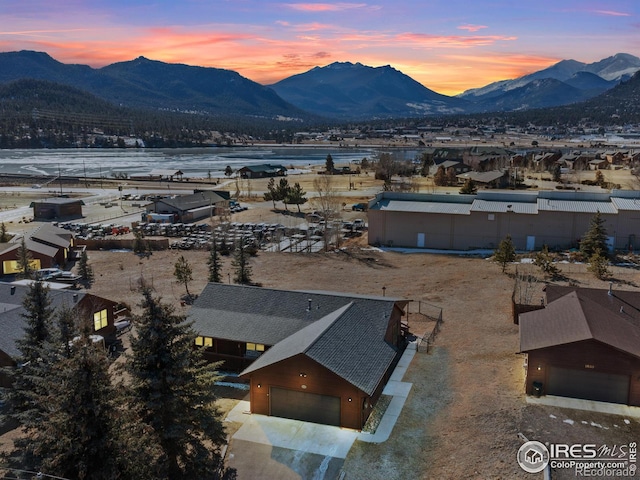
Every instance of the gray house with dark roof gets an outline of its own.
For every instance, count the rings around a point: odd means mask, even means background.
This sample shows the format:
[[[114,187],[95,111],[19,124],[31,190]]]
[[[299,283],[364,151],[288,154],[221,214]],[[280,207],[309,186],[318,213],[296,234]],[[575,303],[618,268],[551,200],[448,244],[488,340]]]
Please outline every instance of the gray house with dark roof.
[[[520,314],[520,352],[527,355],[526,372],[526,393],[546,394],[630,405],[640,407],[640,307],[640,292],[553,286],[549,285],[546,289],[546,307],[542,309]]]
[[[251,412],[361,429],[378,399],[405,344],[399,324],[407,301],[386,297],[354,295],[329,292],[292,291],[209,283],[194,304],[188,316],[198,334],[196,345],[205,348],[205,356],[212,361],[224,360],[223,370],[242,370],[240,376],[250,381]]]
[[[209,190],[202,190],[192,194],[177,196],[173,198],[162,198],[155,201],[147,206],[147,212],[151,212],[161,214],[173,214],[175,222],[189,223],[221,213],[222,210],[228,208],[228,196],[227,192],[217,192]]]
[[[285,176],[287,172],[287,168],[278,164],[261,164],[259,165],[249,165],[238,169],[237,173],[243,178],[263,178],[281,176]]]

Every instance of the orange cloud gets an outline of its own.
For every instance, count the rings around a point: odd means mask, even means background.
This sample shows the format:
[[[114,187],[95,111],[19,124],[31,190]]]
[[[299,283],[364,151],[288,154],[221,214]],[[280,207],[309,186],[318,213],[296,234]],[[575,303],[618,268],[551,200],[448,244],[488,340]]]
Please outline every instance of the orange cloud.
[[[498,35],[484,36],[455,36],[451,35],[447,36],[424,34],[408,33],[397,35],[396,38],[401,41],[408,41],[420,46],[427,47],[443,46],[450,47],[460,47],[483,46],[491,45],[500,41],[513,41],[518,38],[514,36],[502,36]]]
[[[515,77],[548,66],[557,59],[511,55],[496,55],[476,52],[486,46],[513,41],[516,37],[496,35],[450,35],[444,36],[415,33],[398,34],[382,31],[354,31],[327,24],[315,23],[292,25],[281,21],[277,25],[255,27],[248,25],[203,25],[199,29],[176,27],[152,28],[138,31],[116,28],[97,30],[93,36],[71,34],[58,36],[25,37],[4,50],[27,49],[46,51],[58,60],[67,63],[80,63],[98,67],[143,56],[164,62],[213,67],[233,70],[254,81],[264,84],[270,84],[292,75],[337,61],[359,62],[372,67],[389,64],[439,93],[455,94],[470,88],[479,87],[496,80]],[[425,50],[440,54],[429,63],[425,63]],[[465,55],[443,55],[448,51],[464,52],[463,48],[474,51]],[[0,35],[2,41],[9,38]]]
[[[520,55],[507,55],[486,53],[482,55],[445,55],[440,57],[432,63],[427,64],[403,66],[402,70],[429,88],[441,93],[449,95],[455,95],[469,89],[476,88],[501,80],[512,79],[546,68],[557,62],[561,59],[551,57]]]

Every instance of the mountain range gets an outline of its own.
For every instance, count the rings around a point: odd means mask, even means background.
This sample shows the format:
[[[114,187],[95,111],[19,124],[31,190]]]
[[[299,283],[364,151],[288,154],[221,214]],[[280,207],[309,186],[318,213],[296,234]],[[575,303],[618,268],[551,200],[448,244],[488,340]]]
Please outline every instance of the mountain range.
[[[0,85],[26,79],[44,80],[79,89],[118,106],[184,112],[217,116],[224,115],[303,121],[322,118],[336,120],[362,120],[489,112],[513,112],[571,104],[593,98],[608,91],[640,70],[640,58],[622,53],[588,64],[572,60],[564,60],[546,69],[515,79],[496,82],[481,88],[469,90],[455,97],[443,95],[433,91],[391,66],[371,67],[358,63],[338,62],[289,77],[270,86],[260,85],[231,70],[159,62],[142,57],[129,61],[116,63],[97,69],[84,65],[64,64],[41,52],[22,51],[0,53]]]

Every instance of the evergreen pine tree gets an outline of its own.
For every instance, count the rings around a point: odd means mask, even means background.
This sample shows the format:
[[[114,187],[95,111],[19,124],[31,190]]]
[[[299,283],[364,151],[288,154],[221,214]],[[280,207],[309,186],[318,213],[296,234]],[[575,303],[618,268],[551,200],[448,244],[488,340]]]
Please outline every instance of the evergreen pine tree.
[[[234,257],[232,261],[232,265],[235,269],[235,274],[234,281],[238,284],[251,284],[251,276],[252,272],[249,263],[249,255],[243,240],[237,242],[235,250]]]
[[[553,263],[553,259],[548,249],[548,245],[544,245],[541,251],[537,253],[534,259],[534,264],[539,267],[544,274],[550,276],[551,278],[555,278],[559,276],[560,272],[557,266]]]
[[[0,224],[0,243],[5,243],[9,241],[9,237],[7,231],[6,226],[4,222],[3,222],[1,223]]]
[[[473,179],[469,178],[468,178],[459,192],[461,194],[477,194],[477,187]]]
[[[608,279],[611,275],[611,273],[608,269],[608,260],[606,256],[598,248],[589,259],[589,265],[587,268],[587,270],[594,274],[597,279],[604,280]]]
[[[208,266],[208,281],[210,282],[221,283],[221,270],[222,266],[218,250],[217,241],[215,234],[212,237],[210,250],[210,254],[207,262]]]
[[[143,445],[154,441],[163,455],[146,460],[150,469],[159,473],[154,478],[178,479],[183,478],[212,478],[212,473],[222,470],[220,447],[225,441],[224,429],[219,411],[215,405],[216,399],[213,388],[217,375],[215,370],[219,364],[205,363],[200,352],[194,348],[196,334],[182,316],[175,315],[172,307],[162,303],[160,299],[154,297],[149,289],[143,289],[143,314],[136,319],[136,332],[131,339],[131,355],[124,367],[131,377],[130,389],[132,410],[148,428],[143,429],[146,441],[138,440]]]
[[[272,176],[269,181],[267,185],[267,192],[265,192],[263,196],[265,201],[272,201],[274,210],[276,207],[276,201],[279,200],[278,195],[277,189],[275,184],[275,180]]]
[[[88,263],[88,255],[85,248],[82,252],[78,265],[78,272],[81,278],[86,284],[90,284],[93,279],[93,272],[92,268]]]
[[[516,256],[515,252],[515,248],[510,235],[507,235],[500,243],[497,249],[494,254],[494,261],[500,264],[502,268],[502,272],[504,273],[507,265],[515,260]]]
[[[333,158],[332,158],[331,154],[327,154],[326,160],[325,163],[325,173],[328,174],[333,174],[333,173],[335,166]]]
[[[604,227],[604,220],[599,211],[591,218],[590,226],[587,232],[585,233],[580,242],[580,251],[588,260],[599,250],[601,255],[603,255],[606,259],[608,250],[607,245],[607,233]]]
[[[277,199],[283,201],[286,210],[288,210],[287,205],[291,189],[291,187],[288,182],[287,178],[281,178],[277,187]]]
[[[34,363],[41,358],[41,350],[45,343],[51,339],[52,321],[54,310],[51,305],[50,290],[42,281],[34,281],[30,285],[22,303],[26,313],[21,315],[26,321],[23,337],[15,343],[21,353],[20,358],[20,363]]]
[[[17,251],[17,268],[19,272],[17,275],[18,278],[26,279],[30,279],[34,276],[34,272],[32,264],[33,259],[29,250],[26,244],[26,240],[24,236],[21,239],[20,245]]]
[[[307,202],[306,193],[298,182],[296,182],[293,187],[291,187],[288,193],[288,197],[286,203],[294,204],[297,205],[299,214],[301,212],[300,205]]]
[[[224,256],[228,256],[229,255],[231,250],[229,245],[226,241],[225,236],[223,233],[221,240],[220,249],[220,254]]]
[[[66,478],[91,479],[116,479],[118,447],[114,425],[114,401],[116,397],[108,370],[109,363],[104,349],[90,338],[91,328],[89,322],[84,322],[80,336],[74,339],[68,357],[61,355],[53,360],[49,375],[46,380],[46,393],[38,397],[40,408],[49,413],[32,429],[29,439],[34,451],[41,459],[40,469],[44,472]]]

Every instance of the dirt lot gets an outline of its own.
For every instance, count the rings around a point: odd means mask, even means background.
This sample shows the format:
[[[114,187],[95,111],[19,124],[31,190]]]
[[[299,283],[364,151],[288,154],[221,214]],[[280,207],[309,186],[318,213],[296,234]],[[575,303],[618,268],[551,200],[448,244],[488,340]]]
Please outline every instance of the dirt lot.
[[[506,274],[501,274],[500,267],[485,259],[420,253],[406,254],[380,251],[367,247],[365,237],[347,243],[343,251],[316,254],[260,253],[251,260],[254,282],[266,287],[339,291],[366,294],[383,294],[406,298],[443,308],[444,324],[431,353],[420,352],[415,358],[404,380],[413,383],[412,391],[390,439],[381,445],[356,442],[344,464],[345,480],[430,478],[447,479],[473,478],[492,479],[534,478],[520,470],[514,458],[521,443],[518,432],[533,440],[568,443],[590,441],[617,445],[640,439],[640,421],[621,417],[527,405],[523,393],[523,358],[518,354],[518,329],[510,318],[510,298],[514,283],[515,266],[510,266]],[[182,254],[193,267],[194,279],[189,285],[190,292],[200,292],[207,280],[206,251],[155,251],[149,258],[141,258],[130,252],[91,251],[88,259],[96,275],[90,292],[130,305],[137,312],[141,296],[136,289],[142,277],[165,301],[175,306],[177,312],[187,314],[189,306],[180,303],[186,289],[173,278],[174,264]],[[595,280],[582,265],[565,264],[562,268],[567,280],[582,286],[608,287],[608,283]],[[631,269],[613,268],[615,277],[614,288],[636,288],[640,283],[640,272]],[[239,222],[273,215],[267,203],[242,213]],[[236,392],[221,391],[223,410],[229,410],[241,396]],[[230,258],[224,258],[223,279],[233,278]],[[553,478],[569,478],[568,472],[556,472]],[[531,266],[520,265],[517,269],[535,272]],[[0,438],[0,444],[10,438],[10,434]],[[417,324],[412,327],[420,331],[425,326]]]

